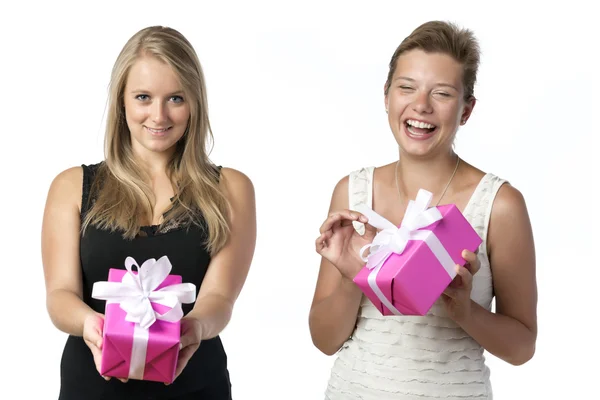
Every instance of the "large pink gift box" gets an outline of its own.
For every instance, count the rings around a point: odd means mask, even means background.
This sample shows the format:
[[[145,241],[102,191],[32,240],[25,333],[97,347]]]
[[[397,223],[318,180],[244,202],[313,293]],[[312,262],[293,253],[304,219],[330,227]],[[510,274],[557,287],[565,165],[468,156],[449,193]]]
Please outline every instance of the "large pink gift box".
[[[182,284],[182,276],[170,275],[164,271],[155,278],[153,282],[146,282],[136,285],[130,285],[123,289],[126,275],[130,273],[134,277],[148,275],[143,273],[143,267],[147,271],[165,261],[166,257],[162,257],[156,264],[146,262],[137,272],[113,268],[109,269],[108,282],[95,282],[92,298],[107,299],[104,322],[102,354],[100,374],[109,377],[135,379],[168,383],[173,383],[180,347],[180,334],[181,302],[190,303],[195,297],[195,286],[191,284]],[[119,291],[131,289],[132,286],[137,290],[136,286],[141,287],[140,296],[130,293],[119,295]],[[140,310],[145,304],[148,308],[145,312]]]
[[[415,201],[411,201],[401,226],[397,227],[366,207],[360,207],[356,210],[367,216],[370,224],[383,230],[379,232],[372,243],[364,248],[370,247],[372,253],[364,259],[368,262],[355,277],[354,281],[383,315],[426,315],[434,304],[456,275],[455,264],[464,266],[466,262],[460,253],[466,249],[475,252],[483,241],[455,205],[445,205],[429,208],[431,194],[421,189]]]

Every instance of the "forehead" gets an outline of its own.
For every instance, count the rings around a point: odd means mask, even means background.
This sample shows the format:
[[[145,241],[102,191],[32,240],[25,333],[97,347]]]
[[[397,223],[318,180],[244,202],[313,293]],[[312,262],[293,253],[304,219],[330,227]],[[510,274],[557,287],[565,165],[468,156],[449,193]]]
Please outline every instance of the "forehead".
[[[461,64],[448,55],[443,53],[427,53],[419,49],[415,49],[406,52],[398,57],[394,74],[394,79],[398,77],[405,77],[413,79],[417,81],[423,81],[427,82],[431,81],[451,83],[457,85],[461,84],[463,73],[463,68]]]
[[[155,57],[149,56],[143,56],[136,60],[131,67],[127,78],[126,87],[131,90],[154,90],[158,92],[162,91],[171,92],[175,92],[182,89],[177,75],[169,65]]]

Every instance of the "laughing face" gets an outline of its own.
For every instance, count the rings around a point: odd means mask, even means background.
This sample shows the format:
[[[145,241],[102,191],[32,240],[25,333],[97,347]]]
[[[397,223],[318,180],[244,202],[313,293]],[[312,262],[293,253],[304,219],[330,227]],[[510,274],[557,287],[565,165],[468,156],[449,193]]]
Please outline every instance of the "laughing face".
[[[467,121],[476,100],[464,102],[463,75],[463,67],[450,56],[439,53],[427,53],[419,49],[415,49],[402,54],[397,60],[396,68],[385,100],[390,127],[403,153],[418,157],[429,157],[450,151],[459,125]]]
[[[137,154],[160,153],[173,151],[178,140],[184,135],[190,115],[190,107],[185,98],[179,79],[170,66],[154,57],[146,56],[137,60],[130,70],[124,91],[124,103],[127,123],[130,131],[133,150]]]

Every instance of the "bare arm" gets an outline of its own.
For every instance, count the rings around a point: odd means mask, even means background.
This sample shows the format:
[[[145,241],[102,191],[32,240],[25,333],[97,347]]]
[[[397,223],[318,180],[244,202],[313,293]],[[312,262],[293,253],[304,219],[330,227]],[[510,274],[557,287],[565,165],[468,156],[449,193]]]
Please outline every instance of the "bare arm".
[[[322,257],[318,279],[309,316],[309,326],[313,343],[319,350],[328,355],[332,355],[338,351],[354,330],[362,296],[362,291],[353,283],[352,279],[359,271],[363,264],[358,260],[350,265],[346,265],[341,269],[350,271],[345,277],[330,261]],[[348,208],[348,188],[349,180],[347,176],[337,184],[334,190],[330,207],[330,213]]]
[[[88,316],[97,314],[82,301],[82,280],[79,255],[80,209],[82,190],[82,167],[73,167],[59,174],[53,181],[50,187],[44,213],[42,231],[42,257],[46,289],[46,302],[49,315],[54,325],[60,330],[71,335],[82,336],[83,332],[83,323]]]
[[[256,217],[254,188],[250,180],[244,174],[232,169],[223,168],[221,173],[223,178],[221,183],[231,206],[230,210],[231,234],[229,241],[212,259],[198,295],[194,308],[187,316],[196,319],[201,327],[202,336],[201,340],[209,339],[217,336],[226,326],[229,322],[232,314],[234,304],[241,291],[246,279],[254,253],[256,240]]]
[[[514,365],[522,365],[534,356],[537,333],[537,295],[535,255],[533,235],[525,202],[520,192],[506,183],[499,191],[492,211],[488,236],[488,245],[496,299],[496,313],[492,313],[472,301],[471,314],[463,321],[459,321],[462,328],[490,353]]]

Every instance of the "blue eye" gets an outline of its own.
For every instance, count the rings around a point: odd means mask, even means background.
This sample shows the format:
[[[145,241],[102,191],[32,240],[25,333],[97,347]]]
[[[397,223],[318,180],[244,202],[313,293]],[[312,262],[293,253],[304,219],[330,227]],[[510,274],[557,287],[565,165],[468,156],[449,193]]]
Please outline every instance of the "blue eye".
[[[136,99],[141,101],[145,101],[149,99],[149,96],[145,94],[140,94],[135,97]]]
[[[169,98],[171,99],[170,100],[174,102],[175,103],[180,103],[184,101],[183,97],[179,96],[173,96]]]

